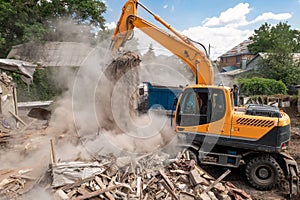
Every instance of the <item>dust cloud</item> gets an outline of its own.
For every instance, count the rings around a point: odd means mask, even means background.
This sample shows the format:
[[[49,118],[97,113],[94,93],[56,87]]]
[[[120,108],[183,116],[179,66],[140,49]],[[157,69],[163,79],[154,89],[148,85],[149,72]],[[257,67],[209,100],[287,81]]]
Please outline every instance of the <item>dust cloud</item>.
[[[57,101],[50,124],[49,130],[70,135],[77,135],[79,142],[89,154],[97,158],[110,153],[118,155],[125,154],[148,153],[159,149],[162,150],[171,148],[173,152],[172,145],[176,146],[176,135],[174,131],[174,127],[171,127],[171,119],[165,116],[150,112],[145,115],[140,115],[135,112],[136,104],[134,100],[137,96],[138,84],[143,81],[148,81],[156,84],[173,86],[186,85],[191,83],[191,73],[187,69],[182,67],[182,63],[173,58],[158,57],[150,60],[145,59],[140,55],[141,61],[140,65],[124,72],[117,80],[112,81],[104,72],[112,59],[107,48],[96,47],[93,51],[89,53],[82,65],[77,72],[75,78],[70,80],[69,89],[62,98]]]
[[[65,87],[66,91],[54,101],[50,108],[53,113],[47,129],[36,129],[32,127],[16,130],[14,134],[16,138],[9,145],[14,147],[10,149],[3,149],[0,157],[1,169],[35,165],[40,162],[46,167],[50,162],[50,139],[54,141],[57,154],[57,160],[69,160],[99,158],[110,153],[117,155],[145,153],[161,150],[175,153],[176,135],[171,125],[171,119],[165,116],[150,112],[145,115],[140,115],[135,112],[136,104],[137,87],[140,82],[146,81],[162,85],[172,86],[186,85],[192,83],[191,74],[186,68],[182,68],[183,64],[174,58],[157,56],[150,60],[140,55],[142,61],[139,66],[126,72],[115,82],[108,80],[104,73],[105,69],[112,60],[106,41],[86,53],[88,53],[79,69],[69,68],[60,69],[59,74],[52,78],[56,83]],[[73,33],[79,31],[78,37],[72,38],[87,42],[86,37],[81,38],[80,35],[86,31],[67,21],[58,23],[57,30],[61,35],[61,41],[68,41]],[[42,127],[42,122],[26,119],[28,123],[36,123]]]
[[[43,130],[43,121],[26,118],[27,123],[34,125],[14,131],[14,138],[8,145],[13,148],[2,149],[0,156],[0,169],[33,168],[37,174],[45,174],[51,162],[50,154],[51,150],[50,140],[54,141],[57,161],[66,161],[100,159],[109,154],[117,156],[129,156],[134,157],[139,154],[145,154],[163,151],[171,156],[179,151],[176,141],[177,137],[169,117],[149,111],[147,114],[140,115],[135,110],[138,87],[139,83],[145,81],[161,85],[174,86],[191,84],[191,73],[182,68],[183,64],[169,57],[156,57],[150,60],[139,55],[142,61],[140,65],[123,73],[119,79],[114,81],[108,79],[104,73],[109,63],[113,60],[107,47],[108,42],[106,41],[86,53],[87,57],[82,61],[82,65],[77,69],[71,68],[59,68],[59,72],[52,80],[67,90],[62,95],[56,98],[50,108],[52,114],[47,128]],[[24,196],[25,199],[52,199],[50,193],[40,186],[36,187]],[[68,22],[61,22],[59,27],[65,27],[65,34],[63,29],[58,30],[62,36],[62,41],[67,40],[73,31],[72,24]],[[80,39],[87,42],[85,37]]]

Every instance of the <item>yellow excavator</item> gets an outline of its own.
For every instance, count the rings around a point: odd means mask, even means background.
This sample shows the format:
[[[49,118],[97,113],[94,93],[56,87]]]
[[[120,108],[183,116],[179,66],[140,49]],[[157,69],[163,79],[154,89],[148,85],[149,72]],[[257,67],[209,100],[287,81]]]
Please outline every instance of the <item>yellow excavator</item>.
[[[163,46],[187,64],[196,77],[196,84],[185,87],[182,92],[176,103],[175,122],[175,127],[181,145],[185,146],[199,163],[230,167],[238,167],[242,164],[245,164],[245,172],[248,182],[254,187],[261,190],[267,190],[271,189],[283,179],[289,181],[290,194],[298,192],[299,174],[297,163],[287,152],[290,141],[290,119],[288,115],[276,107],[265,105],[251,105],[241,108],[233,106],[233,94],[231,88],[223,86],[215,86],[212,65],[204,46],[179,33],[170,25],[157,15],[153,13],[137,0],[128,0],[123,7],[121,15],[114,33],[112,39],[111,47],[113,52],[124,46],[127,40],[132,36],[134,28],[137,28]],[[137,13],[138,7],[141,7],[153,16],[155,20],[168,30],[166,31],[160,28],[139,17]],[[204,50],[197,48],[198,43],[204,48]]]

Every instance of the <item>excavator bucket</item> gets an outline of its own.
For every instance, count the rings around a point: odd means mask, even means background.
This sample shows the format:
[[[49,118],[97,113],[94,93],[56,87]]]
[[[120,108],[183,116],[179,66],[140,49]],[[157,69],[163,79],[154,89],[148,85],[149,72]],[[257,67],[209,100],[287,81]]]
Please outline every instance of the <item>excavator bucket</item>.
[[[134,53],[130,51],[127,51],[116,58],[108,65],[104,72],[105,75],[110,81],[115,82],[116,82],[124,75],[130,70],[136,70],[138,71],[137,67],[138,67],[141,61],[138,54]]]
[[[119,127],[118,123],[116,123],[116,119],[123,119],[127,118],[124,116],[127,112],[129,107],[130,116],[135,116],[135,101],[138,97],[136,93],[132,93],[132,88],[138,89],[138,85],[140,84],[140,74],[139,65],[141,61],[139,55],[130,51],[128,51],[123,53],[119,56],[113,59],[106,67],[104,74],[106,78],[101,80],[104,81],[100,83],[106,89],[99,92],[105,92],[105,95],[101,95],[101,102],[107,102],[106,107],[101,109],[98,117],[101,128],[119,133],[123,132]],[[113,91],[118,89],[122,91],[122,95],[113,96]],[[118,114],[116,115],[113,114],[113,106],[118,107]],[[121,105],[117,105],[113,102],[122,102]],[[129,102],[126,101],[130,98]]]

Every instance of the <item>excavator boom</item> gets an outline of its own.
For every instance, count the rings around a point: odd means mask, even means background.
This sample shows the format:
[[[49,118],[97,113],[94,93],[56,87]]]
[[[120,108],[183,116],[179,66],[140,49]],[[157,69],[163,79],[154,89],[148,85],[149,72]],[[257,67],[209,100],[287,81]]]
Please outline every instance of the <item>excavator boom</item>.
[[[211,63],[206,54],[207,53],[200,50],[194,46],[190,39],[184,36],[179,33],[166,22],[159,17],[160,16],[154,14],[144,6],[136,0],[128,0],[123,7],[122,12],[112,39],[111,47],[114,52],[118,50],[120,47],[124,46],[126,42],[130,37],[134,28],[138,28],[139,29],[171,52],[178,57],[185,63],[187,64],[197,79],[197,84],[210,85],[214,85],[213,76],[213,72],[212,68]],[[171,34],[167,32],[145,20],[137,16],[137,6],[140,5],[147,11],[161,24],[174,34]]]

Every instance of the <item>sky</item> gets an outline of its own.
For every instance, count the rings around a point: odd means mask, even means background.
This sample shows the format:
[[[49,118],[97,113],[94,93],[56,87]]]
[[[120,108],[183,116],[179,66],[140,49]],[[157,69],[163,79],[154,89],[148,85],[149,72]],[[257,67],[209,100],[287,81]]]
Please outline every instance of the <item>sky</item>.
[[[291,29],[295,29],[300,30],[300,0],[246,0],[244,1],[238,0],[150,0],[138,0],[153,12],[158,15],[168,23],[180,33],[187,36],[192,39],[201,43],[207,48],[210,46],[210,57],[214,60],[235,46],[247,39],[254,34],[254,30],[257,29],[266,22],[275,25],[281,22],[286,22],[291,25]],[[107,11],[104,15],[108,28],[115,28],[117,22],[120,16],[123,6],[126,1],[118,0],[105,0],[107,7]],[[168,54],[169,52],[148,37],[144,34],[136,30],[134,36],[138,38],[140,47],[142,51],[148,48],[151,43],[158,54],[163,53]],[[140,7],[138,7],[138,16],[164,29],[160,24],[154,21],[152,16],[147,13]]]

